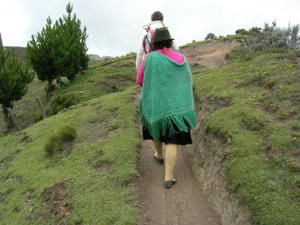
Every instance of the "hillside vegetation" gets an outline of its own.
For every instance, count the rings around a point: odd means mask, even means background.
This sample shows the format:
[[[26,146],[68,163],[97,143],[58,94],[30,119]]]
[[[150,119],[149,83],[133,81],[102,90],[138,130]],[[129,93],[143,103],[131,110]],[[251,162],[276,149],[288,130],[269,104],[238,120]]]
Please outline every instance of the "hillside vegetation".
[[[95,61],[90,63],[89,70],[79,76],[71,83],[65,79],[65,86],[60,89],[58,89],[56,93],[47,100],[44,89],[46,85],[47,81],[41,81],[36,78],[29,85],[28,92],[21,100],[14,102],[14,112],[16,115],[18,124],[21,128],[25,128],[42,119],[41,112],[36,101],[38,96],[50,115],[70,106],[111,92],[115,92],[123,90],[134,83],[134,70],[134,56],[129,54],[129,55],[106,61]],[[2,113],[2,109],[0,109],[0,137],[3,136],[6,131],[6,127]]]
[[[125,57],[114,59],[105,63],[92,63],[88,72],[75,80],[73,84],[62,89],[55,94],[56,96],[70,94],[77,95],[79,102],[19,132],[14,132],[0,138],[0,224],[35,224],[39,225],[46,224],[134,224],[138,215],[138,209],[135,205],[136,201],[136,188],[133,184],[134,179],[137,174],[138,150],[140,144],[136,104],[134,104],[137,90],[133,85],[132,79],[134,67],[132,54]],[[77,138],[60,152],[56,153],[50,157],[45,153],[45,144],[54,133],[55,133],[65,125],[74,127],[77,133]],[[25,98],[18,102],[19,112],[29,116],[36,109],[30,107],[22,108],[26,105]],[[34,89],[25,96],[30,99],[38,93]],[[43,83],[36,81],[36,90],[43,89]]]
[[[198,66],[194,66],[194,81],[195,93],[199,100],[200,109],[205,106],[209,115],[204,121],[204,129],[207,134],[212,134],[221,139],[225,144],[226,148],[217,150],[223,155],[223,163],[227,179],[227,187],[237,195],[240,200],[248,205],[252,214],[253,224],[276,225],[294,225],[299,224],[300,218],[300,182],[299,178],[300,166],[300,84],[299,76],[300,72],[299,53],[293,51],[281,50],[266,52],[260,52],[243,57],[239,49],[235,49],[226,57],[231,60],[229,64],[220,68],[208,69]]]

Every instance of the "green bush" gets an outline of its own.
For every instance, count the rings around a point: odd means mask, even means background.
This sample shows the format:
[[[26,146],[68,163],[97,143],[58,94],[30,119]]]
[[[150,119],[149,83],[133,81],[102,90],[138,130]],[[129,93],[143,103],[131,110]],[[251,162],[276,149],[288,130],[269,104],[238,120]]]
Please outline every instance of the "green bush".
[[[68,93],[70,94],[60,95],[56,96],[51,104],[51,105],[47,111],[47,115],[54,115],[58,113],[60,111],[78,103],[80,102],[79,97],[72,93]]]
[[[237,34],[246,35],[250,33],[244,29],[239,29],[234,32]]]
[[[213,40],[217,39],[217,36],[213,33],[208,33],[205,39],[206,40]],[[195,42],[195,41],[194,40],[194,42]]]
[[[275,21],[270,25],[266,22],[263,29],[259,28],[251,28],[248,33],[249,33],[245,39],[245,44],[247,48],[251,51],[273,50],[274,49],[298,49],[300,46],[300,40],[299,33],[300,25],[295,25],[293,26],[289,25],[286,29],[278,27]]]
[[[71,142],[77,137],[77,133],[75,129],[73,127],[69,126],[64,126],[59,129],[59,130],[49,137],[49,139],[47,140],[45,145],[44,148],[45,151],[47,156],[51,157],[52,156],[57,152],[62,152],[66,149],[64,149],[64,144],[67,143]]]

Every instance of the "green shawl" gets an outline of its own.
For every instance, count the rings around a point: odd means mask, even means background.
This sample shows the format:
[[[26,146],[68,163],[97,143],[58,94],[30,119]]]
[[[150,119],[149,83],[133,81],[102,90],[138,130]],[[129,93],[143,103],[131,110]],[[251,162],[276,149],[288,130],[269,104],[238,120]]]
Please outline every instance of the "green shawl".
[[[193,97],[192,82],[192,75],[186,58],[183,63],[179,64],[161,53],[155,52],[151,52],[148,56],[145,63],[144,70],[142,94],[140,102],[140,115],[143,126],[147,128],[151,136],[155,139],[159,139],[160,136],[173,135],[175,132],[175,125],[179,131],[187,132],[196,125],[196,116]]]

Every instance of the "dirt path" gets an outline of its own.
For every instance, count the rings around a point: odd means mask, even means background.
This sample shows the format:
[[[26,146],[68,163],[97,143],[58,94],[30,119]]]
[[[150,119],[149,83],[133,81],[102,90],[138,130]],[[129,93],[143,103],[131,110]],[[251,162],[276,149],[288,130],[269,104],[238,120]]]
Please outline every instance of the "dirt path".
[[[202,192],[199,184],[191,169],[191,153],[188,148],[183,147],[179,147],[177,160],[175,170],[175,176],[177,179],[177,183],[170,189],[165,189],[163,185],[164,177],[164,165],[160,165],[153,160],[152,153],[153,146],[151,141],[143,141],[141,150],[140,175],[138,183],[139,191],[139,205],[141,209],[141,214],[138,225],[221,225],[220,219],[216,212],[214,212],[206,197]]]

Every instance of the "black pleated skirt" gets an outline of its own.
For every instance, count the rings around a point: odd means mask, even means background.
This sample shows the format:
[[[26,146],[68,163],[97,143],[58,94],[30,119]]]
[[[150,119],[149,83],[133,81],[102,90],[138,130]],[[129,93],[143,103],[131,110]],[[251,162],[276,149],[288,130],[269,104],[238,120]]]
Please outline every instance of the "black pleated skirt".
[[[168,135],[159,137],[159,140],[166,144],[174,144],[183,145],[192,144],[192,140],[190,131],[186,132],[180,132],[175,126],[175,131],[176,131],[174,135],[168,136]],[[143,139],[146,140],[153,140],[153,138],[149,133],[148,129],[144,127],[143,128]]]

